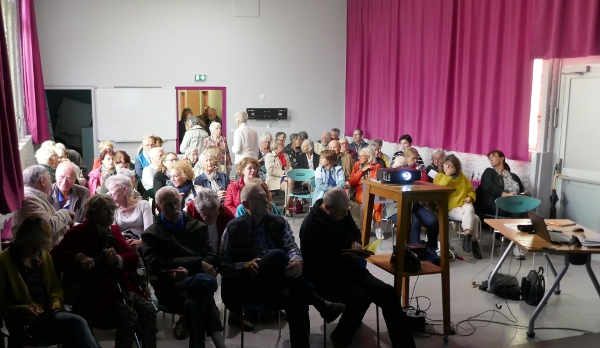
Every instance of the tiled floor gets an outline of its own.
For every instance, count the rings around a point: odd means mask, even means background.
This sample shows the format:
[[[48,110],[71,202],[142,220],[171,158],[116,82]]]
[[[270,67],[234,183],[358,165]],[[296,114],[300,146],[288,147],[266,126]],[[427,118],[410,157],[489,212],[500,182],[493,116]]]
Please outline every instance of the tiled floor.
[[[583,266],[571,266],[561,283],[562,295],[552,296],[536,322],[536,335],[534,339],[527,339],[525,328],[534,308],[521,301],[506,301],[471,286],[472,281],[483,281],[491,271],[489,256],[490,235],[486,230],[483,234],[483,260],[477,260],[465,255],[467,261],[456,260],[451,262],[451,317],[458,333],[450,337],[447,346],[439,334],[442,329],[439,321],[442,317],[440,289],[441,283],[439,275],[419,277],[410,296],[419,297],[410,303],[426,311],[430,329],[435,329],[436,335],[426,334],[416,338],[417,347],[479,347],[494,348],[553,339],[583,334],[566,328],[600,332],[600,300]],[[277,323],[268,325],[256,323],[254,333],[245,334],[245,347],[290,347],[288,325],[283,321],[282,338],[277,338]],[[377,347],[375,309],[373,305],[364,318],[363,324],[355,335],[352,347]],[[173,338],[170,316],[158,313],[158,347],[188,347],[188,340],[178,341]],[[507,260],[502,272],[516,275],[519,280],[533,268],[531,255],[527,255],[527,260],[520,262],[512,258]],[[323,322],[316,310],[311,307],[311,347],[323,347]],[[226,341],[227,347],[240,347],[239,329],[227,327]],[[113,347],[113,331],[96,331],[102,347]],[[389,283],[393,281],[392,276],[368,264],[372,273]],[[383,319],[381,319],[381,347],[391,347]],[[391,233],[387,232],[386,239],[380,243],[382,253],[391,253]],[[301,215],[292,226],[297,238],[302,219]],[[536,267],[545,266],[542,255],[536,255]],[[452,240],[455,250],[461,250],[457,238],[453,236]],[[553,257],[555,267],[560,267],[562,258]],[[593,261],[593,268],[600,274],[600,265]],[[335,327],[335,322],[327,326],[328,335]],[[221,301],[218,291],[215,299],[220,306]],[[547,288],[554,278],[550,276],[547,280]],[[488,323],[489,319],[507,324]],[[207,347],[213,347],[213,343],[207,340]],[[327,347],[332,347],[329,339]]]

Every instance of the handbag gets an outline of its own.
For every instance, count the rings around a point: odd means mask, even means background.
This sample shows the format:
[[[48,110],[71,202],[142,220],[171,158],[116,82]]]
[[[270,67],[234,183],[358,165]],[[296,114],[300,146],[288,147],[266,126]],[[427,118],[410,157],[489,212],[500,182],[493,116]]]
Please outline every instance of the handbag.
[[[540,302],[545,292],[545,279],[543,275],[543,268],[539,267],[538,271],[532,270],[529,272],[527,276],[522,278],[521,287],[520,287],[523,300],[528,304],[532,306],[537,306]]]

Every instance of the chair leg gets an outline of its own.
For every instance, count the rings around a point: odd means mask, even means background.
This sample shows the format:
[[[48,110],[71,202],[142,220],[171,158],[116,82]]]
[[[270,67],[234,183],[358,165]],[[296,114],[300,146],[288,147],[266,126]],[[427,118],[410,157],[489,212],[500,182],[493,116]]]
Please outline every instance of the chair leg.
[[[226,335],[227,323],[227,309],[223,303],[223,306],[223,339],[225,340]]]
[[[376,321],[377,339],[377,347],[380,347],[380,333],[379,316],[379,308],[376,304]]]
[[[244,346],[244,323],[245,311],[246,311],[244,307],[242,307],[241,314],[240,322],[241,334],[241,348],[245,347]]]
[[[492,229],[492,243],[491,250],[490,261],[490,265],[492,265],[494,254],[495,239],[495,235],[496,231]]]
[[[327,324],[325,320],[323,322],[323,327],[324,339],[323,344],[324,342],[324,347],[328,346],[327,345],[327,331],[326,326]]]
[[[281,310],[278,310],[278,338],[281,338]]]

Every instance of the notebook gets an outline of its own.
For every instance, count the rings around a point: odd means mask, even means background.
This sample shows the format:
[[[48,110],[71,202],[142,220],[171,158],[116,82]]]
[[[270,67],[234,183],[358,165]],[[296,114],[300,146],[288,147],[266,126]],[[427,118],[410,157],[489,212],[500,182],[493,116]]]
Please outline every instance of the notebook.
[[[527,211],[528,216],[532,224],[534,229],[534,233],[536,234],[548,242],[555,243],[570,243],[571,237],[561,232],[555,232],[557,231],[550,232],[548,231],[544,218],[531,211]]]

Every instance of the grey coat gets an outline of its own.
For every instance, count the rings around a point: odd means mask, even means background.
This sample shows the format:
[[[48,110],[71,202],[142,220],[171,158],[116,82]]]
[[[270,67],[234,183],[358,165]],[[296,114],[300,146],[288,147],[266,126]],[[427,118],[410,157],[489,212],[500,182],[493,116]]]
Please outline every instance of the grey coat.
[[[74,221],[78,223],[83,222],[84,218],[84,213],[86,202],[90,196],[90,191],[85,187],[75,184],[70,191],[70,202],[67,210],[73,211],[75,214]],[[51,193],[49,199],[50,204],[57,210],[62,209],[59,199],[58,195],[59,189],[56,184],[52,184]]]

